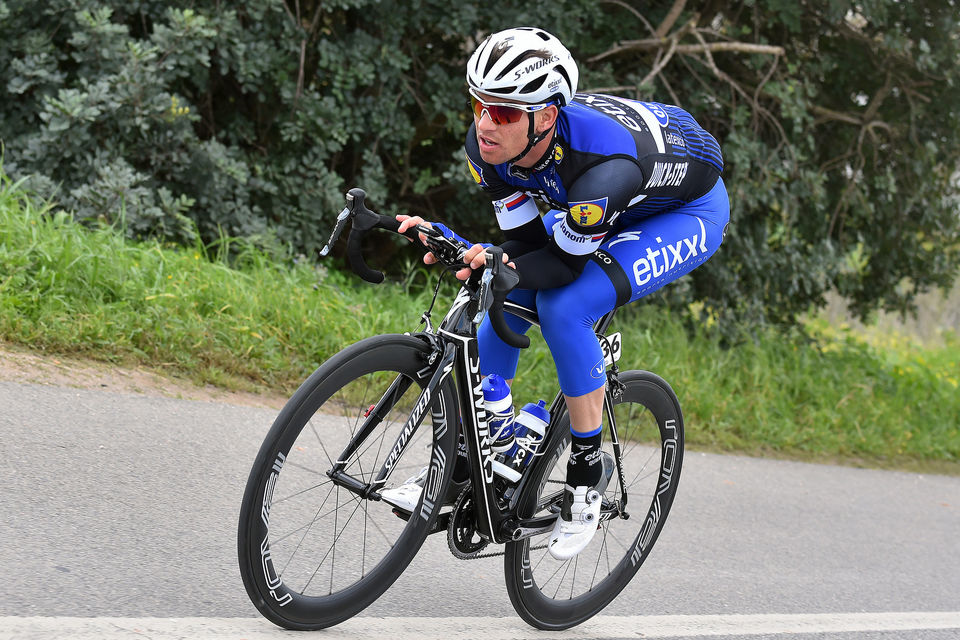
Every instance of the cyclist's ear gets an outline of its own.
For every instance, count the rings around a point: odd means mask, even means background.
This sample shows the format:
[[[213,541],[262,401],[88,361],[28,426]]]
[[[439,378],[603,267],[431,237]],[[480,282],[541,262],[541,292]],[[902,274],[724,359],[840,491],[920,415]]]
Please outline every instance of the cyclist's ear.
[[[560,111],[556,105],[549,105],[548,107],[535,113],[536,122],[535,131],[538,134],[548,131],[555,124]]]

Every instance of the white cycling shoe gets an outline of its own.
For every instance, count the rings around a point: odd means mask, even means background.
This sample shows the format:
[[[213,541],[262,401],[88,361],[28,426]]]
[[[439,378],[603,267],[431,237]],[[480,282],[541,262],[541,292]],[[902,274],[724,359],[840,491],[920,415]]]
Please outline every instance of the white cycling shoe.
[[[602,476],[596,487],[581,486],[576,488],[566,485],[561,506],[561,513],[556,522],[548,543],[548,550],[555,559],[562,560],[570,559],[582,551],[589,543],[598,529],[602,498],[615,470],[615,463],[612,455],[607,452],[602,452]]]
[[[382,490],[380,493],[382,499],[386,502],[406,512],[411,513],[419,502],[426,479],[428,467],[424,466],[416,475],[409,478],[401,485],[394,488]]]
[[[424,466],[416,475],[409,478],[400,486],[384,490],[380,492],[382,500],[399,509],[411,514],[419,502],[427,476],[428,467]],[[444,505],[452,504],[460,494],[469,484],[469,480],[458,482],[451,480],[449,484],[443,501]]]
[[[556,522],[548,543],[548,551],[556,560],[568,560],[582,551],[589,543],[598,529],[601,504],[601,493],[593,487],[584,486],[572,487],[566,484],[561,507],[561,513]]]

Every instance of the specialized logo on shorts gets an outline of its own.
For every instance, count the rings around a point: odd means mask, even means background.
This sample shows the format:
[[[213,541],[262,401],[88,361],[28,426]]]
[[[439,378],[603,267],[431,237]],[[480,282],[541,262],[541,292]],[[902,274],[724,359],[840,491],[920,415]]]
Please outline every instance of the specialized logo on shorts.
[[[570,203],[570,212],[577,223],[581,226],[591,226],[600,223],[604,216],[608,198],[605,197],[597,200]]]
[[[563,148],[558,144],[554,148],[554,160],[557,165],[563,160],[564,154]]]
[[[603,377],[605,370],[605,364],[602,358],[591,368],[591,377],[595,379],[599,379]]]
[[[468,167],[471,175],[475,181],[479,185],[486,186],[483,177],[483,171],[481,167],[475,163],[470,159],[469,155],[465,155],[468,162]]]

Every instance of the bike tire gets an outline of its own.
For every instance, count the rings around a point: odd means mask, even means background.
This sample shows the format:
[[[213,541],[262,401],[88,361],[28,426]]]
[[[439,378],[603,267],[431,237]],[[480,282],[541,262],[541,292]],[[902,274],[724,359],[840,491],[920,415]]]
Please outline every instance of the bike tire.
[[[684,446],[682,413],[675,393],[662,378],[646,371],[627,371],[618,377],[625,386],[623,394],[613,400],[628,498],[627,511],[632,517],[624,519],[615,516],[600,523],[597,533],[584,551],[568,561],[556,561],[545,548],[549,533],[506,544],[504,564],[506,585],[511,601],[519,615],[532,626],[545,630],[563,630],[584,622],[607,606],[632,579],[648,555],[661,531],[673,501],[679,481]],[[570,440],[568,413],[554,428],[562,429],[562,443],[556,442],[544,455],[518,499],[519,513],[523,518],[549,514],[547,503],[555,505],[564,485]],[[623,495],[615,471],[604,493],[604,501],[620,499]],[[613,454],[606,417],[604,413],[604,451]]]
[[[324,473],[331,468],[360,424],[394,379],[413,381],[348,461],[347,473],[370,483],[403,432],[407,432],[408,443],[383,487],[396,486],[425,466],[429,466],[426,495],[443,495],[455,460],[457,410],[451,384],[443,384],[419,419],[425,424],[409,433],[406,421],[435,368],[426,361],[431,349],[420,339],[405,335],[385,335],[369,338],[344,349],[319,367],[298,389],[279,414],[262,445],[249,475],[241,507],[238,531],[239,568],[248,596],[262,615],[279,626],[299,631],[326,628],[352,617],[376,600],[400,575],[418,551],[440,511],[422,498],[406,521],[386,502],[365,498],[338,485]]]

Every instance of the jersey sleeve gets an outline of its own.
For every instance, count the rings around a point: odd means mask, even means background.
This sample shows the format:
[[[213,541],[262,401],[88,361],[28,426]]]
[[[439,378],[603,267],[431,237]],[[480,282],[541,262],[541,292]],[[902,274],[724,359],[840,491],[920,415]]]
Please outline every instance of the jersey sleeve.
[[[520,288],[547,289],[569,284],[581,274],[590,256],[602,243],[616,218],[632,204],[631,199],[643,177],[642,171],[633,160],[626,158],[611,158],[588,169],[568,189],[568,209],[564,218],[554,228],[554,232],[548,244],[542,248],[519,257],[515,262],[520,278]]]
[[[617,217],[632,204],[631,199],[637,191],[643,180],[643,173],[636,162],[627,158],[615,157],[595,165],[583,173],[568,189],[568,213],[555,229],[553,240],[561,251],[572,256],[589,256],[600,246]]]

